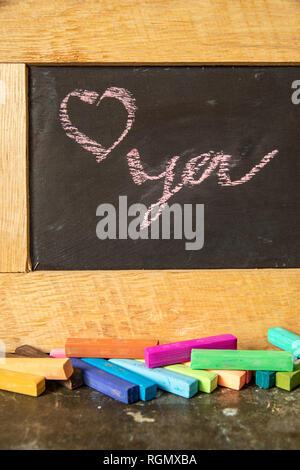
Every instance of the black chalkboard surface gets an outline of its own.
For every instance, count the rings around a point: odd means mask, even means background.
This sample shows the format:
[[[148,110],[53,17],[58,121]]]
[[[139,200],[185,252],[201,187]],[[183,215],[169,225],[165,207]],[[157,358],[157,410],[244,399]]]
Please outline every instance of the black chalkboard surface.
[[[31,253],[33,269],[151,269],[300,267],[300,67],[55,67],[35,66],[29,68]]]

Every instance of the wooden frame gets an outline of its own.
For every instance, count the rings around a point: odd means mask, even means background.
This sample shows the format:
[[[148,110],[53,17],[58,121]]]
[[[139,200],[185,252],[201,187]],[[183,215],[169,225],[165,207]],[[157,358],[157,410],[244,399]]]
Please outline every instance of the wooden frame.
[[[267,348],[266,336],[268,327],[280,325],[293,330],[299,330],[300,316],[300,269],[160,271],[128,271],[30,272],[28,233],[27,127],[26,123],[27,105],[26,63],[109,64],[155,63],[192,64],[300,64],[300,3],[295,0],[216,1],[152,0],[119,1],[75,0],[54,3],[43,0],[31,0],[26,2],[0,0],[0,160],[1,176],[0,199],[0,336],[9,351],[25,342],[47,350],[51,347],[60,346],[68,335],[141,336],[157,335],[162,341],[221,333],[233,333],[239,337],[239,346],[248,348]]]
[[[27,182],[27,91],[26,68],[24,64],[1,64],[0,69],[0,120],[1,124],[0,155],[1,180],[0,193],[0,272],[26,271],[29,263],[28,223]]]

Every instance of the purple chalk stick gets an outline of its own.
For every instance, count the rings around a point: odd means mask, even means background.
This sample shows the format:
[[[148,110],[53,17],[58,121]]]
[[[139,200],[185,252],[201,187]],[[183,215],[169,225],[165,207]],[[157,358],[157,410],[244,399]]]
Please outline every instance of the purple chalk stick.
[[[145,349],[145,361],[148,367],[151,368],[159,367],[190,361],[191,359],[191,349],[237,349],[237,339],[234,335],[228,334],[220,335],[173,343],[163,344],[146,348]]]
[[[77,358],[71,358],[71,362],[73,367],[83,370],[83,380],[84,384],[113,398],[124,403],[129,404],[133,403],[139,400],[139,386],[124,379],[118,377],[91,365]]]

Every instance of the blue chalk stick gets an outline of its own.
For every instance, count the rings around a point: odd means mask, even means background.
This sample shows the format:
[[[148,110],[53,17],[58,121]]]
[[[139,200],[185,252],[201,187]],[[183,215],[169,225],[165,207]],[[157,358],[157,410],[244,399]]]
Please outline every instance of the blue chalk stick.
[[[273,387],[275,386],[276,372],[277,371],[256,371],[255,381],[256,385],[262,388],[268,389]]]
[[[146,364],[142,362],[130,359],[110,359],[109,361],[150,379],[154,381],[157,385],[161,389],[186,398],[190,398],[198,392],[198,380],[172,371],[161,368],[148,368]]]
[[[96,358],[82,358],[83,361],[118,377],[129,381],[139,386],[140,392],[140,396],[141,400],[146,401],[150,400],[156,397],[157,391],[157,384],[153,381],[141,375],[124,368],[118,365],[108,361],[104,359]]]
[[[268,330],[268,341],[272,344],[284,350],[292,352],[293,356],[300,357],[300,336],[290,332],[283,328],[279,327],[275,327]]]
[[[133,403],[139,400],[139,387],[135,384],[104,371],[85,362],[80,359],[75,358],[71,358],[71,362],[74,367],[83,370],[83,380],[84,384],[96,390],[117,400],[127,404]]]

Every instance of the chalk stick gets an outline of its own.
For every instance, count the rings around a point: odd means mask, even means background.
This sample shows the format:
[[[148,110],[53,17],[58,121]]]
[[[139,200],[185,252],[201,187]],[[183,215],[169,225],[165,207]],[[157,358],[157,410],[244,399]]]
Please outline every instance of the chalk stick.
[[[6,352],[8,353],[5,353],[5,357],[10,358],[19,358],[24,357],[24,356],[14,353],[10,352]]]
[[[97,358],[82,358],[82,360],[109,373],[133,383],[139,386],[140,394],[140,400],[146,401],[150,400],[156,397],[157,391],[157,384],[153,381],[141,375],[131,371],[109,361],[103,359]]]
[[[16,354],[23,357],[38,358],[48,358],[49,356],[48,354],[39,349],[29,345],[24,345],[17,347],[15,350],[15,354]]]
[[[221,335],[172,343],[158,345],[145,348],[145,361],[148,367],[152,368],[185,362],[191,360],[191,350],[200,348],[203,349],[236,349],[237,345],[237,338],[231,334]]]
[[[66,348],[53,348],[55,349],[51,349],[50,354],[51,357],[56,358],[66,358],[65,349]]]
[[[55,359],[47,357],[48,358],[33,358],[23,357],[21,358],[6,358],[5,363],[1,363],[1,369],[9,370],[17,372],[22,372],[42,376],[50,380],[64,380],[70,377],[73,372],[73,368],[69,359]]]
[[[246,383],[246,371],[232,370],[210,370],[210,372],[215,372],[218,376],[218,385],[224,387],[229,388],[235,390],[239,390],[243,388]]]
[[[82,370],[75,368],[73,368],[73,373],[68,379],[64,380],[57,380],[56,383],[70,390],[73,390],[78,388],[82,386],[83,384],[83,375]]]
[[[275,385],[276,372],[274,371],[263,371],[261,370],[256,372],[255,380],[255,384],[260,387],[266,389],[268,389],[274,387]]]
[[[0,389],[17,393],[33,396],[38,396],[42,394],[45,390],[45,378],[37,375],[29,374],[21,372],[17,372],[8,370],[0,369]]]
[[[245,370],[246,376],[246,384],[250,383],[251,380],[253,375],[253,372],[249,370],[247,370],[246,372]]]
[[[183,397],[186,398],[190,398],[198,392],[198,380],[192,378],[166,369],[160,368],[149,369],[144,362],[127,359],[118,359],[114,358],[109,360],[111,362],[139,374],[152,380],[157,384],[158,388]]]
[[[291,391],[292,390],[300,385],[300,359],[296,360],[295,360],[293,365],[294,367],[293,372],[277,372],[276,375],[275,381],[276,387],[281,388],[285,390]]]
[[[268,341],[272,344],[286,351],[290,351],[295,357],[300,357],[300,336],[290,332],[283,328],[279,327],[275,327],[268,330]]]
[[[300,370],[300,359],[296,360],[294,360],[293,365],[293,371],[295,371]]]
[[[57,380],[58,384],[70,390],[73,390],[83,385],[82,371],[78,369],[79,370],[74,370],[72,375],[68,379],[62,380]],[[18,354],[14,357],[34,357],[49,358],[49,355],[40,350],[29,345],[24,345],[17,348],[16,350]],[[12,357],[14,356],[9,356]]]
[[[216,350],[210,349],[206,350],[202,349],[193,349],[191,356],[191,365],[192,369],[211,369],[234,370],[264,370],[287,371],[293,371],[293,357],[291,353],[284,351],[269,351],[247,350]]]
[[[131,339],[103,338],[97,339],[93,338],[89,339],[75,338],[71,338],[67,340],[65,347],[66,357],[73,357],[98,358],[108,358],[112,357],[119,358],[143,358],[145,348],[158,344],[158,340],[149,338],[150,339]]]
[[[298,367],[297,369],[291,372],[277,372],[276,375],[276,387],[281,388],[285,390],[290,391],[294,389],[300,385],[300,370]]]
[[[217,374],[217,384],[220,386],[228,388],[235,390],[239,390],[247,383],[246,381],[247,375],[247,371],[227,370],[213,370],[211,369],[207,371]],[[187,362],[183,364],[191,366],[191,362]]]
[[[136,384],[120,378],[110,373],[104,371],[80,359],[72,358],[71,360],[73,367],[80,369],[83,373],[83,380],[85,385],[121,402],[128,404],[134,403],[139,400],[139,388]]]
[[[181,364],[175,364],[173,365],[165,366],[164,369],[176,372],[185,375],[192,377],[198,380],[198,387],[199,391],[206,393],[210,393],[217,388],[218,381],[218,377],[216,373],[211,372],[203,370],[192,370],[191,367]]]

